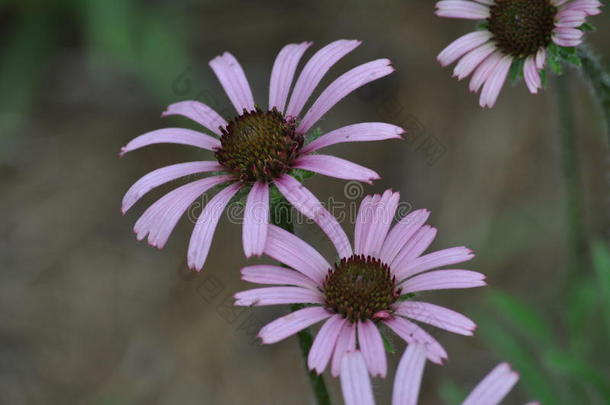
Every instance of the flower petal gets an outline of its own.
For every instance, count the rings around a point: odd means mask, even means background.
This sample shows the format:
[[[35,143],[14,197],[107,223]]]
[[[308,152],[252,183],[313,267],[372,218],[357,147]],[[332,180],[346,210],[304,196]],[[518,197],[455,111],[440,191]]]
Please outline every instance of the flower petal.
[[[242,114],[243,110],[252,111],[255,109],[254,99],[247,79],[241,66],[237,60],[232,54],[225,52],[225,53],[212,59],[209,64],[217,77],[235,108],[238,114]]]
[[[376,141],[390,139],[402,139],[401,135],[406,132],[404,129],[394,125],[380,122],[369,122],[349,125],[332,131],[323,135],[306,145],[301,149],[301,153],[305,154],[310,153],[335,144],[347,142],[353,142]]]
[[[507,395],[519,379],[519,375],[510,369],[510,366],[506,363],[501,363],[492,370],[474,389],[461,405],[496,405]]]
[[[308,277],[299,272],[289,268],[270,265],[254,265],[241,268],[242,280],[254,283],[261,284],[286,285],[292,285],[317,290],[317,284]]]
[[[392,400],[392,405],[417,405],[422,378],[426,360],[426,355],[425,348],[417,344],[409,344],[404,353],[399,363],[394,381]]]
[[[403,318],[395,317],[394,318],[382,321],[405,341],[410,344],[420,344],[425,347],[426,355],[430,361],[441,365],[443,361],[447,359],[447,354],[443,347],[439,344],[437,340],[420,327],[413,323]]]
[[[414,211],[403,218],[390,230],[383,244],[380,257],[384,263],[392,263],[397,255],[403,247],[428,219],[430,212],[424,209],[421,209]]]
[[[340,374],[341,363],[343,358],[346,353],[356,350],[356,329],[354,325],[348,322],[349,323],[345,323],[339,335],[334,352],[331,364],[331,375],[337,378]]]
[[[363,357],[358,351],[348,353],[343,357],[341,367],[341,386],[345,405],[375,405],[371,383]]]
[[[236,301],[234,305],[239,306],[263,306],[285,304],[323,304],[324,299],[319,291],[314,291],[307,288],[295,287],[289,286],[285,287],[271,287],[252,289],[236,293],[234,297]]]
[[[329,318],[332,314],[322,307],[317,306],[315,307],[308,307],[291,313],[275,320],[262,328],[258,335],[264,344],[273,344],[299,332],[304,329],[322,320]]]
[[[489,18],[490,14],[490,9],[485,5],[465,0],[443,0],[436,3],[436,15],[440,17],[467,19],[472,19],[476,20]]]
[[[465,316],[455,311],[436,305],[428,303],[416,301],[407,301],[399,303],[394,314],[417,320],[454,333],[471,336],[476,327],[475,323]]]
[[[466,270],[442,270],[434,271],[418,275],[405,281],[403,285],[403,294],[421,291],[449,289],[458,289],[479,287],[486,285],[485,280],[485,275],[477,272]]]
[[[438,62],[443,66],[448,66],[472,50],[484,44],[492,38],[491,32],[484,30],[479,30],[467,34],[457,39],[447,46],[437,57]]]
[[[536,64],[535,56],[530,56],[526,58],[523,69],[524,78],[529,91],[533,94],[537,93],[539,88],[541,88],[541,79]]]
[[[480,98],[480,103],[481,107],[487,107],[491,108],[495,103],[504,84],[512,63],[513,61],[513,56],[507,55],[502,57],[491,73],[489,78],[486,81],[483,87]]]
[[[123,156],[124,154],[148,145],[163,143],[169,143],[189,145],[213,151],[221,146],[220,141],[206,134],[192,130],[183,128],[165,128],[152,131],[139,136],[133,139],[125,146],[121,148],[120,156]]]
[[[387,369],[387,362],[383,340],[376,325],[370,320],[363,321],[365,322],[359,321],[357,326],[359,346],[368,369],[372,377],[378,376],[384,378],[386,377]]]
[[[207,105],[195,100],[189,100],[175,103],[168,106],[161,116],[164,117],[172,115],[181,115],[194,121],[218,135],[221,135],[220,127],[225,127],[228,125],[225,119],[220,116],[217,112]]]
[[[312,42],[304,42],[297,44],[289,44],[283,47],[277,56],[272,69],[269,90],[269,109],[276,108],[279,112],[284,112],[285,107],[288,95],[297,66],[303,54],[312,44]]]
[[[368,256],[379,257],[383,243],[386,238],[389,229],[393,221],[400,197],[400,193],[395,193],[390,190],[386,190],[379,200],[374,205],[371,212],[363,212],[360,214],[365,216],[365,221],[369,221],[361,248],[361,253]]]
[[[267,236],[267,230],[269,222],[269,185],[265,182],[256,182],[249,193],[246,204],[244,214],[242,239],[245,256],[250,257],[254,255],[259,256],[263,253]]]
[[[316,370],[317,374],[322,374],[327,366],[335,347],[337,340],[346,320],[343,316],[336,314],[326,321],[318,332],[308,355],[308,366],[310,370]]]
[[[436,235],[438,229],[428,226],[430,225],[424,225],[412,236],[399,252],[395,259],[392,262],[390,266],[393,270],[397,280],[402,280],[406,277],[403,273],[405,268],[408,268],[410,262],[418,257],[430,246]]]
[[[463,57],[459,61],[454,70],[454,75],[460,80],[470,75],[490,54],[496,50],[496,46],[493,42],[488,42],[471,51]]]
[[[293,167],[296,168],[308,170],[313,172],[340,179],[361,181],[370,184],[381,177],[376,172],[372,170],[341,158],[329,155],[315,154],[317,155],[308,155],[302,156],[295,160]]]
[[[400,280],[435,268],[464,262],[472,259],[474,255],[471,250],[465,247],[454,247],[434,252],[423,256],[421,256],[407,262],[406,266],[395,272],[400,275]]]

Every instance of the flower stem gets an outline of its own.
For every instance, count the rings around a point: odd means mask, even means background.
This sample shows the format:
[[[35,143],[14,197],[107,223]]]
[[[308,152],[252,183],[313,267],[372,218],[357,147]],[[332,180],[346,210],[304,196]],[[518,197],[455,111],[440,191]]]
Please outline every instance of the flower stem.
[[[297,334],[299,345],[304,363],[305,369],[308,375],[311,387],[314,393],[316,399],[317,405],[331,405],[331,401],[323,376],[318,374],[314,371],[309,371],[307,364],[308,358],[313,342],[313,336],[308,327]],[[291,206],[285,199],[271,206],[270,221],[273,224],[282,228],[291,233],[295,233],[291,213]],[[301,304],[293,304],[290,309],[294,312],[305,307]]]
[[[568,273],[566,279],[567,286],[571,285],[572,280],[577,276],[579,272],[587,266],[587,240],[583,217],[582,195],[577,142],[574,133],[574,128],[569,90],[569,79],[566,74],[557,77],[556,89],[557,109],[562,160],[563,173],[565,192],[565,202],[567,229],[568,261]]]
[[[587,76],[604,115],[606,126],[606,131],[608,135],[610,144],[610,74],[606,71],[599,58],[589,46],[585,44],[577,48],[578,55],[581,59],[583,72]]]

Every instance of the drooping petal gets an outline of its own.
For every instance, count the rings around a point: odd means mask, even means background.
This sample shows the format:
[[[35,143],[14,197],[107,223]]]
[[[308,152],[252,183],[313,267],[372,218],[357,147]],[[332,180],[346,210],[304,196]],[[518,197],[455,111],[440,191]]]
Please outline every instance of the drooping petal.
[[[356,347],[356,327],[351,323],[347,322],[344,325],[339,335],[334,352],[331,364],[331,375],[334,377],[338,377],[340,373],[341,363],[344,356],[347,352],[355,351]]]
[[[501,363],[492,370],[474,389],[461,405],[497,405],[510,391],[519,379],[519,375],[510,369],[510,366],[506,363]]]
[[[314,324],[332,316],[332,314],[322,307],[316,306],[314,307],[308,307],[291,313],[275,320],[261,329],[258,335],[264,344],[271,344],[276,343],[299,332],[304,329]]]
[[[226,206],[241,187],[239,183],[234,183],[217,193],[208,203],[204,208],[196,224],[189,243],[188,254],[188,262],[189,268],[199,271],[201,270],[209,252],[215,229],[220,218]]]
[[[371,383],[363,357],[359,351],[348,353],[343,357],[341,367],[341,386],[345,405],[375,405]]]
[[[424,346],[425,348],[427,358],[431,361],[438,364],[442,364],[443,360],[447,359],[447,354],[443,347],[439,344],[437,340],[420,327],[412,322],[400,317],[394,317],[394,318],[382,321],[398,335],[409,344],[419,344]]]
[[[329,85],[320,95],[307,112],[300,123],[296,131],[299,133],[305,133],[329,110],[338,102],[353,91],[366,84],[392,73],[394,70],[389,59],[379,59],[358,66],[343,74]]]
[[[206,178],[189,183],[178,188],[170,192],[151,205],[138,220],[134,227],[138,240],[143,239],[147,234],[149,244],[158,248],[162,248],[165,244],[180,218],[192,203],[196,199],[212,187],[231,180],[231,176],[225,175]]]
[[[133,184],[126,193],[122,201],[122,212],[124,213],[130,209],[139,199],[151,190],[163,184],[179,178],[198,173],[223,170],[223,167],[215,161],[199,161],[197,162],[190,162],[177,164],[157,169],[145,175]]]
[[[319,291],[313,291],[312,289],[288,286],[286,287],[270,287],[254,289],[239,292],[234,295],[236,306],[262,306],[286,304],[323,304],[324,299]]]
[[[361,249],[362,254],[374,257],[379,257],[383,243],[386,238],[389,229],[393,221],[400,197],[399,193],[395,193],[390,190],[386,190],[373,208],[370,219],[370,223],[367,228],[364,242]]]
[[[152,131],[139,136],[133,139],[125,146],[121,148],[120,156],[137,149],[154,144],[165,143],[183,144],[197,147],[213,151],[221,146],[220,141],[206,134],[192,130],[183,128],[165,128]]]
[[[476,326],[474,322],[465,316],[455,311],[436,305],[428,303],[416,301],[406,301],[399,304],[395,311],[396,315],[404,316],[454,333],[471,336]]]
[[[430,225],[424,225],[412,236],[399,252],[394,260],[392,261],[391,266],[398,280],[404,279],[403,273],[405,268],[407,268],[411,261],[418,257],[430,246],[436,235],[438,229],[428,226]]]
[[[440,17],[452,18],[469,19],[479,20],[488,18],[490,15],[490,10],[487,6],[467,0],[441,0],[436,3],[436,15]]]
[[[299,76],[294,87],[286,112],[286,116],[298,117],[303,107],[323,77],[334,64],[347,54],[361,44],[361,41],[353,40],[337,40],[327,45],[315,53],[312,57],[306,64]]]
[[[472,288],[486,285],[485,280],[485,275],[477,272],[466,270],[442,270],[434,271],[418,275],[405,281],[403,285],[403,294],[421,291],[449,289],[455,289]]]
[[[294,161],[293,166],[295,168],[303,169],[328,176],[341,179],[361,181],[370,184],[381,177],[375,171],[344,159],[329,155],[315,154],[317,155],[305,155],[300,157]]]
[[[490,76],[486,81],[483,87],[480,98],[480,107],[487,107],[491,108],[495,103],[503,86],[513,61],[513,57],[509,55],[504,55],[490,74]]]
[[[541,79],[536,65],[536,61],[534,56],[530,56],[526,58],[523,69],[524,79],[530,93],[535,94],[537,93],[539,88],[541,88]]]
[[[207,105],[195,100],[189,100],[170,104],[162,114],[162,117],[173,115],[181,115],[194,121],[218,135],[221,135],[220,127],[226,127],[227,123],[225,119],[220,116],[217,112]]]
[[[317,374],[322,374],[327,366],[335,347],[337,340],[346,320],[343,316],[336,314],[326,321],[318,332],[308,355],[308,366],[310,370],[316,370]]]
[[[467,53],[476,48],[482,45],[491,39],[492,35],[489,31],[483,30],[475,31],[458,38],[445,48],[437,57],[437,59],[442,66],[447,66],[454,62]]]
[[[359,321],[357,326],[359,346],[368,369],[372,377],[380,376],[385,379],[387,371],[387,362],[383,340],[376,325],[370,320],[363,321],[365,322]]]
[[[584,32],[576,28],[569,28],[561,27],[553,30],[552,40],[558,45],[566,47],[574,47],[580,45]]]
[[[469,249],[465,247],[454,247],[430,253],[416,258],[407,262],[406,266],[395,272],[401,277],[401,279],[408,277],[436,268],[440,267],[464,262],[472,259],[474,256],[473,252]]]
[[[313,220],[325,233],[333,243],[341,259],[352,255],[352,249],[346,234],[334,216],[325,209],[319,201],[305,186],[289,175],[285,175],[275,181],[275,184],[279,190],[290,203],[295,208],[308,218]]]
[[[490,54],[496,50],[496,45],[491,42],[484,44],[473,50],[460,59],[454,70],[454,76],[461,80],[470,75]]]
[[[384,263],[392,263],[396,256],[403,247],[428,219],[430,212],[424,209],[420,209],[415,211],[414,211],[403,218],[390,230],[381,250],[380,257]]]
[[[491,72],[493,72],[495,67],[499,62],[502,59],[503,55],[501,51],[496,51],[490,55],[477,67],[472,76],[469,85],[469,90],[472,92],[476,92],[480,90],[480,89],[490,76]]]
[[[241,268],[242,280],[259,284],[284,285],[292,285],[317,290],[317,284],[308,277],[292,269],[270,265],[253,265]]]
[[[300,272],[321,286],[327,272],[332,266],[315,249],[295,235],[280,228],[274,225],[269,225],[267,238],[264,253],[278,261]]]
[[[246,76],[241,66],[235,57],[227,51],[221,55],[216,57],[209,62],[210,65],[236,110],[238,114],[242,114],[243,110],[251,111],[255,109],[254,99]]]
[[[426,355],[425,348],[417,344],[409,344],[404,353],[398,365],[394,382],[392,400],[392,405],[417,405],[422,378],[426,360]]]
[[[312,42],[304,42],[297,44],[289,44],[283,47],[277,56],[272,69],[269,90],[269,109],[276,108],[279,112],[284,112],[285,107],[288,95],[297,66],[303,54],[312,44]]]
[[[266,241],[269,218],[269,185],[265,182],[256,182],[249,193],[246,204],[244,214],[242,240],[245,256],[250,257],[254,255],[259,256],[263,253]]]
[[[535,60],[537,69],[540,70],[544,68],[546,60],[546,52],[545,48],[540,48],[536,54]]]
[[[313,152],[331,145],[347,142],[355,142],[374,141],[390,139],[400,139],[405,130],[397,126],[380,122],[369,122],[349,125],[332,131],[321,136],[305,146],[301,149],[301,153],[305,154]]]

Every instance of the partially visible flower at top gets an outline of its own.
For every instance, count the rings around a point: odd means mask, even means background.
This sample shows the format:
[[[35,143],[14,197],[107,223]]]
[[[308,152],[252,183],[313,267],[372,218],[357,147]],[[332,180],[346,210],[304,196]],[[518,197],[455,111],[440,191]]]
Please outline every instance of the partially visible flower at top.
[[[426,361],[426,355],[425,348],[420,345],[414,344],[408,346],[399,364],[394,381],[392,405],[417,405],[422,377]],[[346,405],[374,405],[375,403],[372,392],[371,382],[368,376],[362,353],[356,351],[347,354],[342,361],[341,385]],[[462,403],[462,405],[497,405],[507,396],[519,379],[519,375],[511,369],[508,363],[501,363],[494,368],[473,390]],[[539,402],[530,402],[525,405],[539,405]]]
[[[354,40],[338,40],[320,49],[304,66],[288,98],[297,66],[304,52],[311,46],[311,42],[286,45],[277,55],[270,78],[268,110],[263,111],[256,105],[245,73],[234,56],[227,52],[211,60],[210,65],[238,113],[228,122],[210,107],[197,101],[185,101],[170,105],[161,116],[182,115],[200,124],[221,139],[185,128],[165,128],[146,133],[134,139],[121,149],[121,155],[144,146],[160,143],[185,144],[213,151],[217,160],[182,163],[157,169],[138,180],[127,192],[122,203],[123,214],[153,188],[182,177],[208,172],[218,172],[213,176],[193,181],[170,192],[149,207],[134,225],[138,240],[148,236],[148,243],[162,249],[182,215],[197,198],[215,186],[228,185],[212,198],[199,216],[189,243],[188,264],[191,269],[201,270],[207,257],[217,223],[226,206],[241,188],[250,188],[245,207],[242,242],[246,256],[260,255],[265,245],[269,215],[270,186],[274,186],[298,210],[321,226],[341,252],[349,254],[349,241],[333,216],[323,208],[319,200],[291,175],[296,168],[342,179],[370,182],[380,177],[376,172],[338,157],[313,153],[332,144],[401,138],[402,128],[387,123],[371,122],[349,125],[329,132],[305,145],[305,135],[329,109],[354,90],[394,71],[388,59],[379,59],[358,66],[341,75],[324,90],[302,117],[303,108],[326,73],[332,66],[362,42]]]
[[[476,325],[469,318],[452,310],[428,303],[412,300],[414,294],[421,291],[478,287],[485,285],[483,273],[458,269],[436,270],[441,267],[464,262],[474,258],[473,252],[464,247],[454,247],[422,255],[435,238],[436,229],[425,224],[430,212],[422,209],[412,212],[390,229],[399,201],[399,194],[388,190],[382,194],[365,197],[360,205],[355,226],[354,253],[339,252],[340,259],[332,265],[306,242],[274,225],[270,226],[264,253],[289,267],[285,268],[271,265],[255,265],[242,268],[242,278],[247,281],[277,286],[242,291],[236,294],[236,306],[259,306],[283,304],[304,304],[308,306],[280,318],[263,327],[258,335],[265,344],[276,343],[318,322],[326,320],[317,335],[309,354],[308,368],[322,374],[332,357],[331,371],[333,376],[339,375],[342,356],[349,351],[360,350],[371,375],[385,377],[387,365],[383,339],[378,327],[384,325],[408,343],[420,343],[426,347],[428,359],[440,364],[448,355],[437,340],[411,320],[422,322],[462,335],[472,335]]]
[[[599,14],[602,4],[597,0],[442,0],[436,3],[436,14],[441,17],[480,20],[485,20],[480,29],[461,37],[453,42],[440,53],[437,58],[444,67],[459,60],[454,70],[454,76],[461,80],[472,74],[469,90],[476,93],[482,88],[479,104],[483,107],[492,107],[495,103],[512,65],[518,63],[516,67],[522,75],[530,92],[535,95],[542,86],[541,70],[545,67],[548,52],[555,51],[554,46],[563,47],[575,47],[581,43],[584,32],[581,28],[586,21],[587,16]],[[559,51],[572,54],[568,49]]]

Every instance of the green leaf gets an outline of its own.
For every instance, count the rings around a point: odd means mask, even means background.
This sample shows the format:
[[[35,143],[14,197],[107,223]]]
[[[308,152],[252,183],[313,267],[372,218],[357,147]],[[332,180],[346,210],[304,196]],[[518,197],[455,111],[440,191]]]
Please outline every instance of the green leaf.
[[[518,81],[523,78],[524,59],[515,59],[512,63],[510,68],[509,75],[510,81],[514,84]]]
[[[458,404],[462,402],[466,397],[467,391],[461,387],[450,381],[443,381],[440,386],[439,395],[442,401],[447,404]]]
[[[306,144],[310,143],[318,138],[322,135],[322,131],[320,128],[316,128],[313,130],[306,136],[305,143]]]
[[[541,70],[539,72],[541,80],[541,84],[543,88],[546,88],[548,84],[548,74],[546,70]]]
[[[586,32],[593,32],[597,30],[597,28],[592,24],[587,22],[578,27],[578,29],[579,29]]]
[[[547,58],[548,64],[550,68],[555,74],[560,75],[563,73],[563,67],[561,63],[562,57],[561,58],[559,47],[553,43],[547,47]]]
[[[312,177],[315,173],[312,172],[307,170],[301,169],[291,169],[290,174],[300,182],[302,183],[305,179]]]
[[[382,323],[379,323],[378,326],[386,352],[393,354],[395,354],[396,350],[392,340],[392,333],[389,328]]]
[[[482,21],[478,23],[476,27],[477,30],[488,30],[489,26],[488,22],[486,21]]]
[[[610,336],[610,308],[608,304],[610,301],[610,249],[606,243],[602,241],[596,241],[593,245],[592,257],[594,270],[596,275],[599,288],[600,302],[605,303],[602,307],[608,336]]]
[[[576,49],[575,47],[558,47],[560,56],[563,60],[576,66],[580,67],[582,66],[582,62],[580,58],[577,54]]]
[[[399,302],[401,302],[409,300],[415,297],[417,295],[414,293],[406,293],[408,294],[401,295],[398,299]]]

